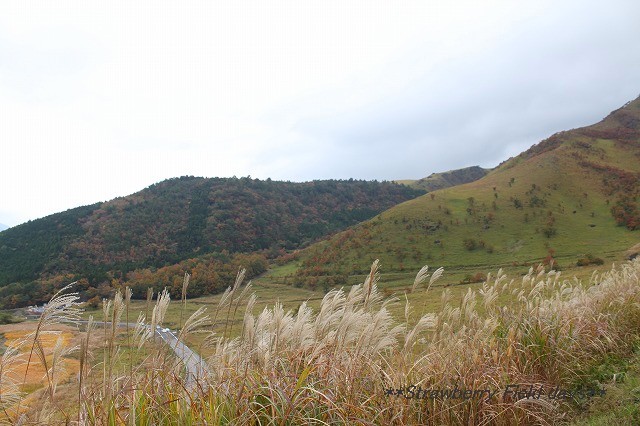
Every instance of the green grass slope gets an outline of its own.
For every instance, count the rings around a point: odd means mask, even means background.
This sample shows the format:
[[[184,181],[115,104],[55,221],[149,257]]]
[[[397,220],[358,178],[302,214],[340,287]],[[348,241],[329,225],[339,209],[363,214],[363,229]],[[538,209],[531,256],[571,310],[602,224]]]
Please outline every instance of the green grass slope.
[[[372,259],[380,259],[385,272],[414,271],[426,263],[434,266],[493,270],[495,266],[524,265],[552,256],[560,267],[572,265],[589,254],[596,258],[617,258],[640,239],[640,214],[637,207],[640,184],[640,97],[613,113],[596,125],[555,134],[516,157],[506,161],[480,180],[434,192],[398,205],[367,221],[303,251],[297,263],[297,280],[343,284],[350,273],[366,273]]]

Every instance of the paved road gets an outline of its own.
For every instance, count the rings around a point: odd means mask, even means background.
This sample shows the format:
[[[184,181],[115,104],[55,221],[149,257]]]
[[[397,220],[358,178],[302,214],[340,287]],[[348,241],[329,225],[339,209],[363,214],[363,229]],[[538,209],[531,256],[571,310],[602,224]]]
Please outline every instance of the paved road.
[[[189,388],[197,384],[197,379],[203,377],[207,371],[207,367],[205,361],[196,353],[183,343],[179,341],[176,335],[170,329],[157,327],[155,333],[173,350],[175,354],[181,361],[185,367],[187,373],[185,386]],[[128,327],[132,329],[136,327],[136,323],[119,322],[118,327]],[[94,321],[93,324],[100,326],[111,326],[111,322],[106,322]],[[87,324],[86,319],[75,322],[81,324]],[[150,328],[150,325],[145,326]]]
[[[189,388],[196,384],[198,378],[203,378],[207,370],[206,362],[201,357],[182,342],[178,340],[177,336],[172,332],[165,328],[161,329],[156,329],[156,332],[160,337],[174,352],[184,365],[187,373],[185,386]]]

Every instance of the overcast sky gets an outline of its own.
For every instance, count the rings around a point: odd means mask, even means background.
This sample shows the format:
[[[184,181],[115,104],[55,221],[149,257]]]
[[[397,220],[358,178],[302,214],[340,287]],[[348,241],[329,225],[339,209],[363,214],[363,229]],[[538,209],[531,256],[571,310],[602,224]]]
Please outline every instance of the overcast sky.
[[[492,167],[555,132],[591,124],[640,94],[640,3],[636,1],[398,1],[171,1],[47,1],[0,2],[0,223],[14,225],[66,209],[133,193],[155,182],[182,175],[267,178],[297,181],[331,178],[350,178],[387,180],[423,177],[435,172],[475,165]]]

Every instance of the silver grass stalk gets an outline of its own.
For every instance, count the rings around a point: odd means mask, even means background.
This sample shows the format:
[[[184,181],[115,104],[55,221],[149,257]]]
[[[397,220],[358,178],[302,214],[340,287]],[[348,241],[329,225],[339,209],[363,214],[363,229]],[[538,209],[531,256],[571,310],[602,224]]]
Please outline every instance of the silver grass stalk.
[[[60,289],[51,299],[46,305],[39,319],[35,330],[24,339],[32,344],[31,345],[22,385],[26,383],[27,376],[34,352],[38,351],[38,353],[42,351],[41,335],[47,327],[63,323],[73,323],[79,320],[82,309],[79,308],[79,297],[77,292],[64,294],[77,282],[73,282]],[[20,400],[16,412],[20,413],[20,406],[23,400]],[[44,371],[48,371],[47,367]]]
[[[39,321],[39,323],[49,326],[62,323],[74,323],[80,319],[80,316],[83,310],[79,306],[79,297],[77,292],[63,294],[77,282],[73,282],[59,290],[46,305]]]
[[[121,292],[119,289],[115,295],[113,301],[113,307],[111,313],[111,332],[109,336],[107,336],[107,349],[105,354],[105,358],[107,385],[107,400],[108,402],[111,398],[114,386],[113,373],[113,368],[115,364],[117,350],[115,341],[118,334],[118,329],[125,306],[123,297]],[[108,309],[105,313],[109,314]]]
[[[440,279],[444,272],[444,268],[443,267],[439,267],[431,276],[428,286],[426,290],[428,291],[435,282]]]
[[[415,344],[419,335],[424,331],[436,328],[437,320],[436,314],[429,313],[420,318],[420,319],[410,332],[406,335],[403,349],[406,353],[411,350]]]
[[[84,424],[87,420],[88,414],[86,404],[84,397],[85,393],[85,387],[86,379],[89,373],[89,369],[88,366],[91,358],[90,345],[90,341],[93,328],[93,317],[92,314],[89,318],[84,338],[81,341],[79,363],[80,361],[79,375],[78,398],[78,424]]]
[[[0,359],[0,408],[4,413],[6,418],[11,418],[8,414],[6,410],[20,401],[22,394],[18,382],[15,378],[15,370],[25,362],[20,359],[20,353],[16,347],[7,347],[4,353]]]
[[[45,351],[40,338],[35,343],[35,349],[34,351],[38,358],[45,371],[45,375],[47,386],[47,391],[51,402],[53,402],[53,387],[49,373],[50,369],[47,361]]]
[[[155,336],[155,331],[157,326],[162,324],[170,302],[170,295],[166,287],[160,294],[152,311],[151,324],[151,333]]]
[[[156,333],[156,327],[164,321],[164,316],[170,302],[170,296],[166,288],[159,294],[155,305],[152,310],[151,317],[151,321],[147,324],[147,317],[142,313],[139,314],[134,331],[134,342],[137,342],[137,349],[140,350],[144,344],[155,337]]]
[[[223,293],[218,303],[218,309],[216,310],[220,310],[222,307],[226,306],[227,302],[231,296],[232,288],[232,286],[229,286]]]
[[[364,298],[364,303],[365,307],[368,306],[370,298],[372,294],[376,288],[377,281],[379,280],[379,268],[380,264],[377,258],[372,264],[370,271],[370,273],[365,281],[363,286]]]
[[[156,325],[162,325],[165,316],[170,302],[170,295],[169,290],[165,288],[161,293],[158,298],[156,305],[152,314],[152,322]]]
[[[236,279],[233,286],[232,292],[235,292],[240,286],[244,279],[246,273],[246,269],[242,268],[237,274]]]
[[[410,304],[407,296],[405,292],[404,297],[405,295],[405,307],[404,311],[405,321],[408,324],[411,311],[411,306]]]
[[[184,302],[186,301],[186,296],[189,283],[190,279],[190,273],[189,275],[186,271],[185,273],[182,287],[181,295],[183,303]]]
[[[151,338],[153,331],[150,325],[145,322],[146,319],[144,314],[140,311],[133,333],[133,339],[134,343],[136,343],[138,350]]]
[[[244,300],[246,296],[252,289],[252,283],[250,280],[240,293],[236,299],[236,301],[232,317],[232,320],[235,319],[236,314],[240,304]]]
[[[414,280],[414,282],[411,289],[411,292],[414,292],[417,287],[425,281],[428,276],[429,265],[424,265],[417,274]]]
[[[56,391],[58,383],[58,376],[65,373],[66,369],[64,363],[64,358],[76,351],[80,347],[76,346],[65,346],[62,336],[59,336],[56,342],[56,344],[52,353],[52,357],[51,365],[47,373],[51,379],[51,384],[52,388],[51,393],[52,398]]]
[[[181,297],[181,307],[179,324],[179,328],[182,328],[183,318],[184,312],[186,308],[186,302],[187,298],[186,298],[188,286],[189,284],[190,276],[191,275],[186,272],[185,273],[182,286]]]
[[[203,306],[194,312],[186,321],[179,333],[178,338],[179,341],[184,341],[188,335],[196,330],[200,327],[208,323],[209,319],[210,319],[208,315],[206,315],[206,310],[207,308]]]
[[[291,335],[299,349],[306,352],[310,349],[315,341],[312,324],[313,311],[307,306],[307,302],[303,302],[299,308],[291,328]]]
[[[255,321],[252,312],[255,306],[257,299],[255,293],[250,296],[245,309],[245,313],[243,321],[243,326],[241,334],[243,341],[250,351],[253,349],[253,345],[255,336],[255,328],[254,330]]]
[[[147,292],[145,310],[145,318],[148,319],[149,317],[149,312],[151,308],[153,296],[154,293],[152,288],[150,286],[148,289],[147,287]]]
[[[113,307],[111,321],[111,338],[110,340],[112,343],[116,335],[121,318],[124,312],[124,300],[121,292],[118,290],[115,295],[113,301]]]
[[[223,335],[223,337],[227,337],[227,331],[231,317],[231,311],[232,307],[235,297],[237,291],[244,279],[246,273],[246,269],[242,268],[238,272],[233,286],[227,296],[227,291],[223,295],[223,299],[221,299],[219,306],[222,304],[223,300],[228,303],[227,310],[227,315],[225,321],[225,325]],[[234,308],[234,316],[236,311]]]
[[[125,308],[125,329],[127,342],[127,346],[129,354],[128,365],[128,376],[125,380],[129,381],[133,380],[133,354],[131,341],[130,324],[130,316],[129,318],[130,304],[132,295],[132,291],[130,287],[126,285],[125,290],[124,300]],[[135,407],[133,403],[134,399],[134,387],[130,385],[131,389],[130,398],[132,410],[131,417],[133,420],[135,417]]]

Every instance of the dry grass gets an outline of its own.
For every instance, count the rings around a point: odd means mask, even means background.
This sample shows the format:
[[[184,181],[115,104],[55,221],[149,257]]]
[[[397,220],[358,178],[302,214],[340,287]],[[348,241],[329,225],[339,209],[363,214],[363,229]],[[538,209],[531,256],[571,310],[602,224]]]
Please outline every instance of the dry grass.
[[[35,385],[46,386],[46,373],[42,364],[34,364],[26,371],[28,353],[24,349],[23,341],[32,331],[15,331],[3,333],[6,340],[5,345],[10,348],[15,348],[19,350],[20,354],[18,361],[21,367],[15,370],[14,374],[16,379],[24,378],[26,373],[26,379],[24,386],[31,387]],[[59,331],[44,335],[41,338],[43,348],[46,356],[47,364],[51,365],[55,348],[60,339],[60,345],[69,346],[74,337],[74,333],[67,331]],[[65,371],[65,375],[58,375],[58,381],[62,383],[78,371],[78,361],[74,359],[64,358],[62,366]]]
[[[418,399],[386,394],[387,389],[406,389],[411,384],[426,389],[485,389],[501,391],[513,384],[551,389],[557,386],[567,389],[603,386],[590,371],[608,357],[629,355],[637,343],[640,326],[640,259],[592,276],[588,283],[564,279],[559,272],[531,269],[527,275],[512,280],[500,271],[475,289],[454,298],[447,288],[442,292],[441,311],[418,312],[408,300],[421,292],[428,292],[442,271],[420,270],[406,297],[386,298],[378,291],[379,265],[376,261],[364,283],[327,293],[315,311],[303,303],[296,311],[287,311],[279,304],[254,314],[256,299],[240,273],[236,282],[220,299],[213,312],[197,311],[185,319],[181,339],[196,331],[214,327],[207,339],[210,349],[208,372],[192,387],[169,349],[157,341],[144,324],[161,325],[170,303],[165,294],[139,320],[132,336],[117,327],[90,330],[80,347],[81,368],[77,385],[77,412],[63,411],[49,391],[49,404],[27,419],[94,424],[419,424],[468,425],[557,424],[567,417],[576,401],[550,399],[547,394],[538,399],[523,399],[498,393],[494,398],[446,399]],[[125,295],[105,304],[104,316],[114,322],[129,314],[129,299]],[[229,323],[243,321],[240,336],[230,337]],[[405,312],[402,322],[394,319],[391,308]],[[500,303],[508,294],[510,301],[506,306]]]
[[[19,418],[18,413],[26,413],[30,411],[36,411],[42,409],[42,400],[49,387],[57,388],[69,382],[79,372],[79,360],[68,357],[65,348],[73,348],[78,337],[78,331],[70,326],[58,325],[56,330],[49,330],[40,332],[39,341],[43,356],[39,362],[29,362],[31,347],[28,342],[33,338],[37,323],[23,323],[0,326],[0,333],[4,334],[6,350],[5,354],[11,358],[11,364],[8,369],[2,372],[3,386],[0,390],[4,396],[8,396],[10,401],[21,394],[27,394],[23,400],[14,401],[3,405],[4,415],[0,417],[4,421],[14,418]]]

